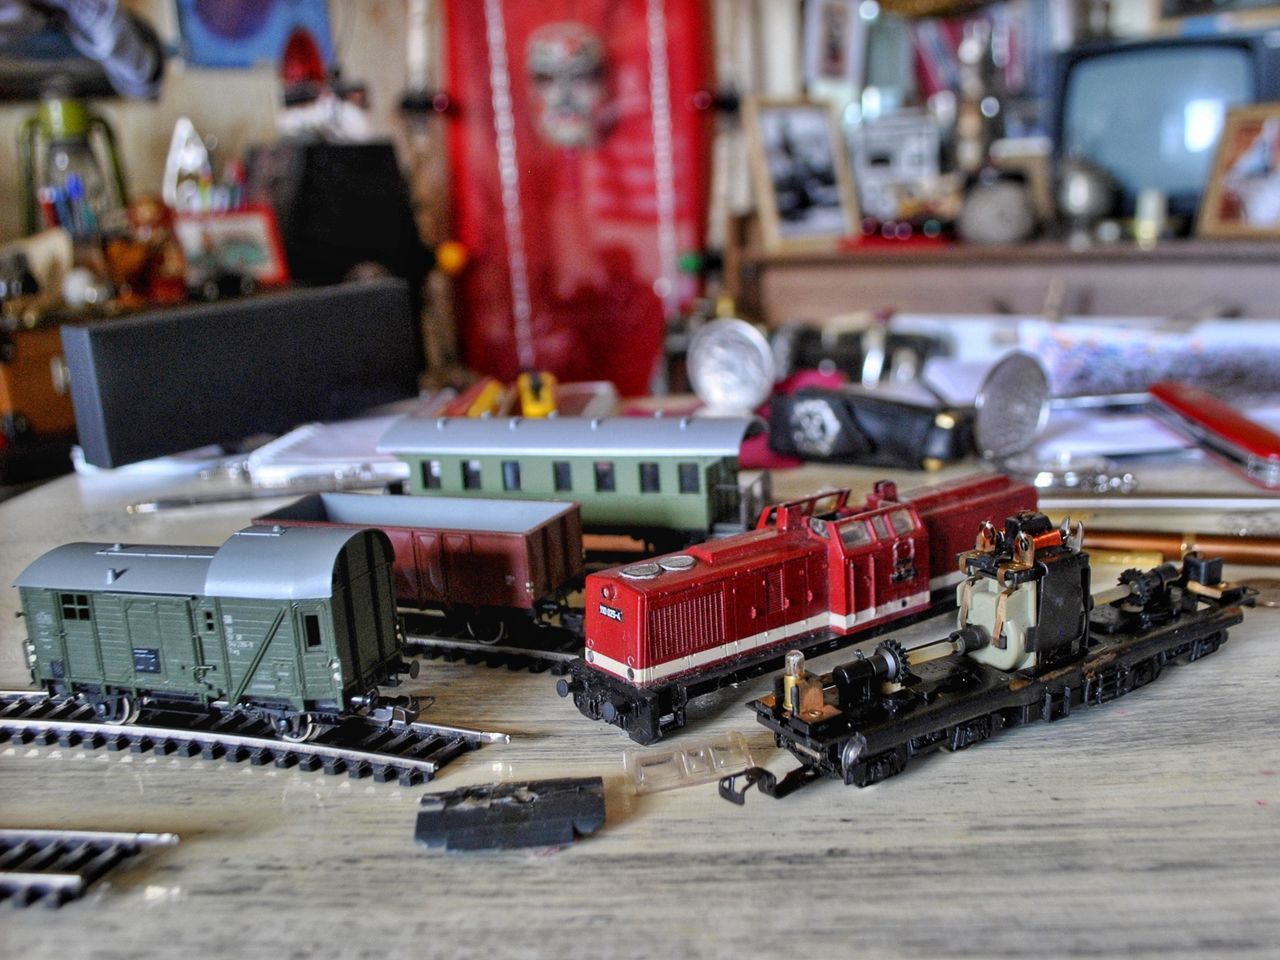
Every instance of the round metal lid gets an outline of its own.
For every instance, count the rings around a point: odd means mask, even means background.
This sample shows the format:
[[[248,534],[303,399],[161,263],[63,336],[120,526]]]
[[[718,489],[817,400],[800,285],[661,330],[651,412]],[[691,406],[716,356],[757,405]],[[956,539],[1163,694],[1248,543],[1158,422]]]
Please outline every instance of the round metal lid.
[[[661,571],[660,566],[655,562],[648,561],[639,563],[632,564],[621,569],[620,575],[629,579],[651,579],[660,575]]]
[[[696,560],[694,557],[686,554],[680,554],[661,558],[657,562],[662,569],[670,571],[683,571],[688,570],[695,566]]]

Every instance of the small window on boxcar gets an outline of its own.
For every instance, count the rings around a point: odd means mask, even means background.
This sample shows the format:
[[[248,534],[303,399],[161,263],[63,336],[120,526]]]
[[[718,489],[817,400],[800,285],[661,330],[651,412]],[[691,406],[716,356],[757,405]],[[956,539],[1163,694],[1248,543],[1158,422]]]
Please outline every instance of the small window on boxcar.
[[[316,614],[305,614],[303,617],[303,623],[307,649],[317,648],[322,645],[321,629],[319,616]]]
[[[462,462],[462,476],[464,489],[473,490],[481,489],[481,465],[479,460],[467,460]]]
[[[679,481],[679,489],[681,493],[700,493],[700,480],[698,463],[680,463],[678,467]]]
[[[598,461],[594,463],[595,477],[596,492],[612,492],[616,490],[616,484],[614,463],[609,461]]]
[[[63,620],[90,620],[91,616],[88,595],[82,594],[61,593],[60,598]]]
[[[642,493],[660,493],[660,479],[659,464],[655,462],[640,462],[639,467],[640,488]]]
[[[897,510],[889,514],[889,521],[895,533],[901,535],[909,533],[914,529],[914,523],[910,514],[907,510]]]
[[[423,487],[430,490],[441,489],[442,485],[442,469],[440,460],[430,460],[421,462],[421,478]]]
[[[555,491],[559,492],[572,491],[572,487],[571,464],[567,461],[554,461],[552,465],[554,477],[554,487]]]
[[[872,538],[866,525],[865,521],[853,521],[840,527],[840,535],[842,543],[847,547],[859,547],[870,543]]]
[[[521,482],[520,465],[518,461],[509,460],[502,461],[503,489],[507,491],[519,491],[521,488]]]
[[[214,632],[216,628],[216,620],[214,612],[206,610],[204,613],[204,629],[208,632]]]

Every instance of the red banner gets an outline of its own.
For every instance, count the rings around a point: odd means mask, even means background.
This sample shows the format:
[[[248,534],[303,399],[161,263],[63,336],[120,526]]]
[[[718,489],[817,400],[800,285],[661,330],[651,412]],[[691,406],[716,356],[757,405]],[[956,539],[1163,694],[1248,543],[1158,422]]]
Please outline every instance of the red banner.
[[[450,0],[447,7],[451,96],[458,108],[450,123],[450,146],[455,199],[455,234],[468,248],[469,264],[461,282],[460,336],[465,360],[479,371],[510,380],[521,369],[549,369],[562,380],[610,379],[623,395],[645,394],[661,350],[666,317],[695,293],[695,280],[678,272],[678,257],[704,246],[712,127],[711,112],[695,110],[694,96],[712,87],[711,26],[705,0]]]

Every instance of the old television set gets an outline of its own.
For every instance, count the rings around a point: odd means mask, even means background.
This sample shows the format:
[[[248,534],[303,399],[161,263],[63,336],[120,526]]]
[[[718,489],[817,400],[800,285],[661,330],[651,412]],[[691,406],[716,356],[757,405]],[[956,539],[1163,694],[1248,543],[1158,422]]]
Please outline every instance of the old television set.
[[[1210,172],[1227,111],[1237,106],[1280,99],[1280,29],[1248,34],[1218,34],[1080,46],[1064,53],[1059,59],[1053,128],[1056,158],[1080,157],[1105,169],[1118,184],[1120,215],[1132,215],[1138,193],[1145,188],[1157,188],[1167,196],[1171,215],[1192,222]]]

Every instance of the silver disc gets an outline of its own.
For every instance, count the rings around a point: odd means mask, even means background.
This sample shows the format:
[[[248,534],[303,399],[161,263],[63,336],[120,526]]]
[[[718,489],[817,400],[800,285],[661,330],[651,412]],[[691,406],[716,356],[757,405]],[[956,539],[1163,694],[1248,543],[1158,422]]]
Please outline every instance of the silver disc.
[[[1050,408],[1050,394],[1048,376],[1040,362],[1033,356],[1020,350],[1005,356],[993,366],[984,379],[975,400],[974,439],[979,452],[988,459],[1000,460],[1026,450],[1039,435],[1048,419]]]
[[[773,353],[766,339],[754,326],[735,318],[721,318],[704,325],[694,335],[688,349],[687,368],[690,382],[697,396],[709,407],[718,411],[752,411],[765,401],[771,393],[775,379],[775,365]]]
[[[657,562],[662,569],[670,571],[682,571],[692,569],[697,562],[693,556],[686,554],[677,554],[661,558]]]
[[[622,577],[630,579],[651,579],[656,577],[661,573],[661,569],[657,563],[648,561],[630,565],[622,568],[620,572]]]

